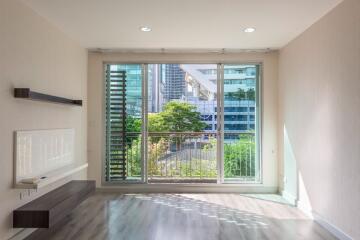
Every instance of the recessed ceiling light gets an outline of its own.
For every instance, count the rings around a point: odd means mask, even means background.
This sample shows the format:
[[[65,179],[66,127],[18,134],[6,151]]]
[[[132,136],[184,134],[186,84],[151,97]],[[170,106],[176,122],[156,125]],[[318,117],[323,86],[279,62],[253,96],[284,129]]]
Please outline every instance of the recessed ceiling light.
[[[140,30],[144,32],[150,32],[151,30],[151,28],[147,26],[143,26],[139,28],[141,29]]]
[[[246,33],[251,33],[255,32],[256,29],[251,27],[247,28],[245,28],[244,31]]]

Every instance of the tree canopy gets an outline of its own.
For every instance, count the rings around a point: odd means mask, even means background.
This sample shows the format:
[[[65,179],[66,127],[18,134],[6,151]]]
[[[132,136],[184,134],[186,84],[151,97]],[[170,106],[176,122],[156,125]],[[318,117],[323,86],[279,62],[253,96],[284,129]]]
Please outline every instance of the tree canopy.
[[[207,124],[201,121],[200,113],[196,111],[196,107],[188,103],[182,102],[172,101],[167,103],[164,107],[162,112],[158,113],[158,116],[156,117],[149,118],[149,126],[153,126],[161,131],[178,132],[194,131],[195,132],[199,131],[203,131]]]
[[[196,106],[183,102],[171,101],[164,105],[162,112],[156,113],[150,113],[148,116],[148,130],[151,132],[196,132],[203,131],[206,126],[206,123],[202,122],[200,117],[200,113],[196,111]],[[126,120],[126,128],[127,132],[141,132],[141,119],[128,116]]]

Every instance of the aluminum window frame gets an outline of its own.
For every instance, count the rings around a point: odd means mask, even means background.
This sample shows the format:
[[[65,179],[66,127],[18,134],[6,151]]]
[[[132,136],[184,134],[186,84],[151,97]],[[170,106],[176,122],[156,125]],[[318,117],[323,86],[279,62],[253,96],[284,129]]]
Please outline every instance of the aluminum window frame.
[[[150,185],[175,185],[180,187],[183,186],[207,186],[230,185],[236,186],[257,185],[263,185],[263,124],[264,126],[263,117],[263,61],[208,61],[161,61],[161,63],[158,60],[154,61],[133,61],[103,61],[102,64],[103,87],[102,96],[103,105],[102,114],[102,159],[102,167],[101,186],[114,186],[119,185],[123,186],[127,184]],[[224,99],[223,95],[224,81],[224,65],[256,65],[258,69],[256,81],[256,90],[258,93],[256,96],[256,122],[255,126],[256,130],[256,143],[259,166],[259,176],[258,181],[224,181],[224,158],[223,153],[224,143],[224,121],[221,121],[220,127],[220,142],[217,143],[217,154],[218,172],[217,183],[148,183],[147,168],[147,138],[148,133],[147,129],[148,103],[148,64],[213,64],[217,66],[218,71],[220,67],[220,73],[217,71],[217,90],[221,92],[217,94],[217,108]],[[105,73],[107,65],[117,65],[117,64],[142,65],[142,95],[142,122],[147,124],[142,127],[142,154],[142,173],[141,180],[128,180],[106,181],[106,152],[105,148],[106,134],[106,123],[105,119],[106,109],[106,78]],[[224,113],[222,108],[223,102],[221,106],[221,119],[224,119]],[[219,123],[217,119],[217,135],[218,133]]]

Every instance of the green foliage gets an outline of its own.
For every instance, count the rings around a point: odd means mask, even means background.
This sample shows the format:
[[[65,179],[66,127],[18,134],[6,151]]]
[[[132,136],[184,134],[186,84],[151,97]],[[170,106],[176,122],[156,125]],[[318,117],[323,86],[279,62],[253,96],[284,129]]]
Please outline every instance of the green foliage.
[[[126,156],[127,162],[126,166],[127,170],[127,176],[132,177],[141,177],[141,137],[139,136],[134,138],[130,140],[128,140],[128,146],[126,152]]]
[[[169,101],[164,107],[162,112],[158,113],[149,114],[148,119],[148,128],[150,132],[198,132],[203,131],[206,126],[205,122],[201,122],[200,113],[196,111],[196,107],[193,105],[188,103],[175,101]],[[185,141],[186,137],[182,136],[182,137],[173,138],[171,141],[177,143],[177,148],[181,147],[178,145]],[[149,139],[153,143],[157,143],[162,137],[153,137]]]
[[[148,152],[149,152],[148,159],[149,163],[148,167],[149,175],[152,176],[160,176],[161,174],[161,170],[165,168],[164,164],[159,163],[158,161],[159,157],[163,156],[166,152],[168,147],[168,143],[166,139],[162,138],[161,138],[157,141],[149,141]]]
[[[238,91],[234,92],[229,92],[225,94],[225,97],[228,98],[236,100],[250,100],[255,101],[256,95],[255,90],[254,88],[250,88],[246,91],[243,89],[239,88]]]
[[[163,111],[159,113],[152,113],[148,115],[148,130],[151,132],[185,132],[202,131],[207,125],[201,121],[200,113],[196,111],[196,107],[188,103],[172,101],[165,105]],[[184,136],[181,138],[175,137],[170,140],[163,137],[149,137],[149,154],[148,158],[149,162],[149,173],[156,175],[160,174],[161,165],[158,161],[159,156],[164,155],[168,149],[169,145],[169,141],[179,144],[185,140]],[[136,137],[127,137],[127,160],[128,176],[139,176],[141,172],[141,167],[140,165],[141,161],[140,150],[141,143],[140,136]],[[126,120],[126,132],[141,132],[141,119],[135,118],[129,115]],[[186,168],[184,165],[184,172]]]
[[[162,116],[161,113],[150,113],[148,116],[148,131],[151,132],[161,132],[168,131],[165,129],[164,120]]]
[[[141,132],[141,119],[133,117],[128,115],[126,118],[126,132],[133,132],[131,133],[137,132]]]
[[[191,157],[188,161],[183,161],[179,160],[182,156],[177,156],[173,158],[169,158],[165,161],[159,161],[159,159],[165,157],[168,152],[173,137],[163,137],[157,142],[149,142],[149,156],[148,154],[149,167],[148,171],[149,176],[161,177],[162,176],[178,178],[194,177],[197,178],[216,178],[217,172],[216,168],[217,164],[216,159],[199,159],[195,157]],[[216,148],[216,138],[211,138],[209,143],[202,147],[201,151],[204,155],[213,153]],[[181,153],[177,151],[175,154],[176,155]]]
[[[232,143],[224,143],[224,174],[225,178],[237,177],[242,176],[255,176],[255,141],[252,139],[255,137],[244,134],[240,134],[240,139]]]
[[[205,122],[201,122],[200,113],[196,111],[196,107],[191,104],[183,102],[172,101],[167,103],[164,107],[163,111],[159,113],[150,113],[148,116],[148,130],[151,132],[196,132],[203,131],[206,126]],[[126,132],[141,132],[141,119],[132,117],[133,116],[127,116],[126,121]]]
[[[129,133],[133,133],[131,134],[126,136],[126,141],[127,145],[126,150],[126,156],[127,162],[126,166],[127,170],[127,176],[130,177],[140,177],[141,175],[141,135],[140,137],[141,128],[142,122],[141,124],[141,119],[133,117],[128,115],[126,119],[126,132]]]
[[[164,107],[163,111],[159,113],[161,120],[161,124],[163,125],[162,129],[166,131],[173,132],[189,132],[193,131],[196,132],[203,131],[206,126],[205,122],[201,122],[200,113],[196,111],[196,107],[191,104],[183,102],[172,101],[167,103]]]
[[[214,178],[218,175],[216,168],[217,164],[216,159],[199,159],[193,157],[187,161],[170,160],[166,161],[158,161],[169,153],[169,147],[175,143],[178,150],[181,143],[185,141],[186,137],[168,136],[150,136],[148,140],[148,172],[149,176],[162,176],[165,174],[169,177],[197,177]],[[196,111],[196,107],[187,103],[173,101],[166,104],[162,112],[149,114],[148,119],[148,130],[151,132],[197,132],[201,131],[205,128],[206,124],[201,121],[200,114]],[[233,178],[245,176],[255,176],[255,143],[253,134],[240,134],[239,139],[228,143],[224,143],[224,178]],[[128,177],[141,177],[141,139],[140,135],[131,136],[127,137],[127,167]],[[128,116],[127,121],[126,128],[128,132],[141,132],[141,119]],[[201,150],[204,154],[216,151],[216,138],[210,138],[208,143],[202,146]],[[244,93],[239,93],[239,96]],[[255,91],[253,95],[255,98]]]
[[[185,162],[180,162],[179,160],[177,166],[172,168],[170,167],[168,170],[168,174],[166,174],[170,177],[189,178],[216,178],[217,174],[216,165],[216,161],[214,160],[206,160],[202,159],[192,158],[191,161]],[[156,176],[158,175],[154,175],[152,176]],[[165,168],[165,166],[162,167]]]
[[[177,161],[175,168],[174,160],[170,160],[166,162],[159,162],[158,160],[167,153],[169,147],[169,143],[171,143],[171,138],[162,137],[157,140],[159,141],[149,141],[148,152],[149,153],[148,158],[149,163],[148,167],[148,171],[149,176],[161,176],[165,173],[163,171],[167,168],[166,176],[171,177],[200,177],[213,178],[217,176],[216,165],[216,159],[202,159],[192,158],[191,161],[185,162]],[[224,144],[224,178],[250,177],[254,177],[256,172],[255,163],[255,143],[253,140],[253,136],[249,136],[248,134],[240,134],[240,139],[233,142]],[[139,137],[133,140],[127,151],[127,160],[128,176],[133,177],[141,177],[141,138]],[[216,139],[212,138],[202,149],[203,153],[214,151],[216,150]]]

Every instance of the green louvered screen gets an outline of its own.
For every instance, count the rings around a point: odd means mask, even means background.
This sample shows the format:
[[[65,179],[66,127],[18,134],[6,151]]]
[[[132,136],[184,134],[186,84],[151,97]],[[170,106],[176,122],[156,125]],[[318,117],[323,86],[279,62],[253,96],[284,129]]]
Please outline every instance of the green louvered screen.
[[[110,65],[106,65],[106,75],[106,164],[105,168],[106,176],[105,174],[106,181],[119,180],[126,180],[126,139],[126,71],[111,71]]]

